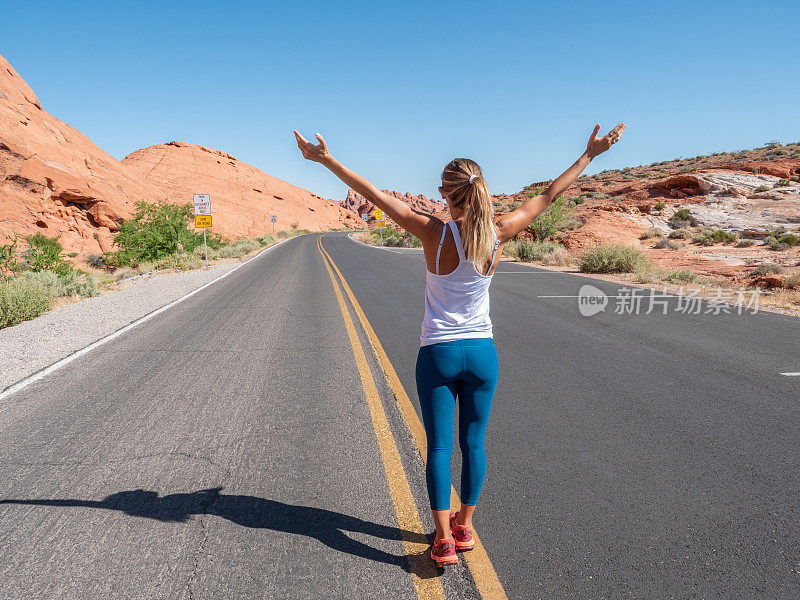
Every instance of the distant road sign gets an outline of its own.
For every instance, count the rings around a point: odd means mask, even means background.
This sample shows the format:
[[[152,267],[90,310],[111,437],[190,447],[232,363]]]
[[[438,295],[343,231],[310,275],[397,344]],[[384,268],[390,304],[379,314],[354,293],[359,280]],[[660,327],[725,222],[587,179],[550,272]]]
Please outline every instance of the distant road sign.
[[[366,222],[369,221],[369,215],[367,214],[362,214],[361,216],[362,220]]]
[[[211,215],[210,194],[196,194],[193,196],[194,202],[194,215]]]
[[[380,228],[385,228],[386,226],[386,221],[382,219],[377,221],[377,226]]]
[[[376,209],[375,211],[374,218],[379,221],[383,220],[384,219],[383,215],[383,211],[379,209]]]
[[[270,222],[275,223],[277,220],[277,216],[275,215],[270,215]]]
[[[212,215],[195,215],[195,228],[208,228],[212,227]]]

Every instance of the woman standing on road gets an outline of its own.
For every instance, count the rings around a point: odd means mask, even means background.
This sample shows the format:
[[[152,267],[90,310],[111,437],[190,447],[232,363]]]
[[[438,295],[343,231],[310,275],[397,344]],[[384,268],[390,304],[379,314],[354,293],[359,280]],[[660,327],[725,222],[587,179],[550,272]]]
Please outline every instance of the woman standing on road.
[[[625,127],[622,122],[603,137],[597,137],[601,125],[595,125],[584,153],[542,193],[507,214],[495,216],[489,191],[479,166],[470,159],[456,158],[445,166],[439,190],[449,209],[452,220],[446,224],[438,218],[415,210],[401,201],[378,190],[373,184],[344,166],[332,157],[322,136],[316,133],[317,145],[311,143],[294,130],[299,148],[305,158],[322,164],[346,184],[386,213],[401,227],[421,240],[427,267],[424,317],[416,366],[416,382],[427,440],[426,480],[436,533],[430,556],[439,566],[458,563],[456,550],[470,550],[474,547],[472,519],[486,473],[484,442],[491,405],[498,378],[499,368],[489,313],[489,286],[504,244],[522,231],[554,200],[574,182],[594,157],[607,150],[619,139]],[[451,461],[455,399],[459,400],[459,441],[462,453],[461,492],[462,503],[459,512],[450,513]]]

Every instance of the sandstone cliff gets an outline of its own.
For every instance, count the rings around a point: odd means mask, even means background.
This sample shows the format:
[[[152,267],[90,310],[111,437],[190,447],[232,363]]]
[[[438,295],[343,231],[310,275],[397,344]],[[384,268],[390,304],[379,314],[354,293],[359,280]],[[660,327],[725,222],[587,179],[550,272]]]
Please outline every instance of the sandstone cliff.
[[[343,227],[353,228],[362,226],[357,216],[341,207],[338,203],[323,198],[306,190],[266,174],[249,164],[239,160],[224,152],[188,143],[175,141],[138,150],[125,157],[121,164],[146,183],[158,188],[172,202],[191,202],[194,193],[209,193],[211,197],[214,231],[226,238],[247,237],[271,231],[270,214],[277,215],[276,231],[293,227],[317,231]]]
[[[80,132],[45,111],[33,91],[4,58],[0,55],[0,243],[5,243],[4,237],[40,232],[52,237],[58,235],[66,249],[83,253],[104,251],[111,248],[110,233],[130,211],[135,200],[143,198],[158,198],[162,193],[132,174]]]

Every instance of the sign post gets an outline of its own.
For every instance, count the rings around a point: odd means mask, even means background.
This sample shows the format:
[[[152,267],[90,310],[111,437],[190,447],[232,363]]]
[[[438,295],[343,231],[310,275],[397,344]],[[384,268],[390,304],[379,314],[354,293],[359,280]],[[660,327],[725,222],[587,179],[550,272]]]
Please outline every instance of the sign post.
[[[270,216],[270,220],[272,224],[272,234],[274,237],[275,231],[275,223],[277,220],[277,215],[273,215],[275,214],[271,215]]]
[[[382,210],[376,208],[375,213],[375,217],[379,229],[381,242],[381,248],[383,245],[383,239],[382,232],[384,225],[385,227],[385,222]]]
[[[207,245],[206,228],[212,227],[212,221],[210,201],[210,194],[196,194],[193,196],[194,204],[195,228],[202,228],[204,236],[204,252],[206,269],[208,267],[208,258]]]

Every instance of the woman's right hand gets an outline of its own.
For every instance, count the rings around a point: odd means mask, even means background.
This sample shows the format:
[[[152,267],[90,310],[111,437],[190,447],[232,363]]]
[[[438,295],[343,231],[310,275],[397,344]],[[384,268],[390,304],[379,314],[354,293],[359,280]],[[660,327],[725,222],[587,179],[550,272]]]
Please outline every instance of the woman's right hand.
[[[296,129],[294,131],[298,146],[304,158],[316,162],[323,164],[331,157],[324,139],[318,132],[315,135],[320,144],[315,145],[306,140]]]

